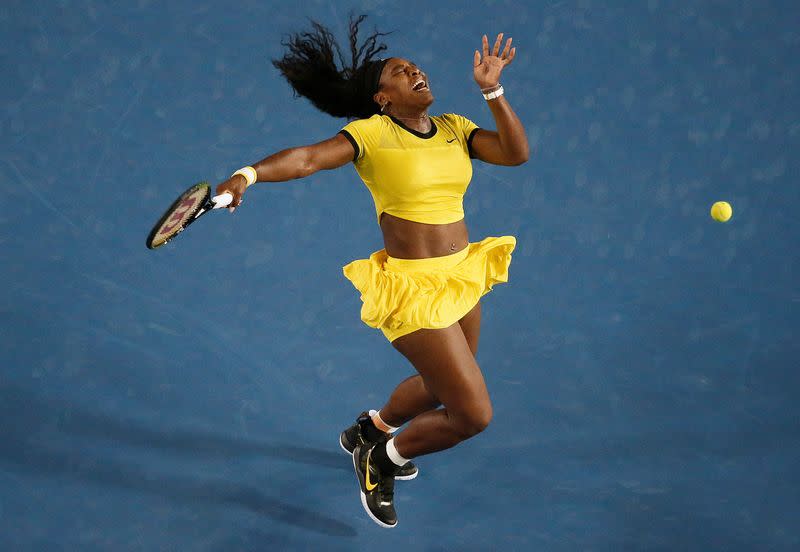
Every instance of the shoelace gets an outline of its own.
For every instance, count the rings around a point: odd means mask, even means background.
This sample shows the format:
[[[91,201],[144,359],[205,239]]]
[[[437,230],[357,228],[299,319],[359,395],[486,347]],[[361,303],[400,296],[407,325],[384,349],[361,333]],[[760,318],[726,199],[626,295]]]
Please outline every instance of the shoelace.
[[[390,502],[393,500],[394,488],[394,474],[386,477],[381,477],[381,481],[379,484],[379,490],[381,497],[381,501]]]
[[[380,502],[391,502],[393,499],[395,481],[394,476],[396,474],[383,475],[375,465],[375,469],[373,472],[378,480],[378,485],[377,489],[380,497]]]

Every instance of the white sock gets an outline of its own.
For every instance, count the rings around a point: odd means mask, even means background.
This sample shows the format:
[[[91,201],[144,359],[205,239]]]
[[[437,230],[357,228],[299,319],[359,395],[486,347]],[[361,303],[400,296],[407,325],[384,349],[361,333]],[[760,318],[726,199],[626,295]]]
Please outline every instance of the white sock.
[[[388,433],[392,433],[396,432],[399,428],[388,425],[380,416],[380,411],[370,410],[369,413],[372,419],[375,426],[380,430]]]
[[[395,464],[398,466],[402,466],[406,464],[409,460],[405,458],[400,455],[395,447],[393,438],[386,441],[386,450],[388,458]]]

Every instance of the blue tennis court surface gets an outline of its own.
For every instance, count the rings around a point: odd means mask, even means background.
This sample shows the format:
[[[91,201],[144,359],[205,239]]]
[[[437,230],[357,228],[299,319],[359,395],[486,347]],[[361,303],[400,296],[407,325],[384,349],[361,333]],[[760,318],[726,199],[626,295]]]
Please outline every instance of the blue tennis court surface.
[[[800,9],[795,1],[630,2],[361,2],[76,2],[4,2],[0,8],[0,185],[4,206],[0,216],[0,546],[4,550],[247,550],[483,551],[488,550],[795,550],[800,548],[800,343],[799,172],[800,120]],[[533,157],[523,167],[503,168],[477,163],[465,206],[472,240],[513,233],[518,239],[509,282],[486,296],[479,358],[492,396],[495,420],[484,433],[452,450],[419,459],[420,477],[397,485],[398,528],[381,530],[363,512],[350,460],[337,446],[338,433],[364,409],[376,408],[412,369],[378,332],[361,324],[359,295],[341,275],[341,266],[382,247],[370,195],[351,166],[284,184],[259,184],[235,214],[212,213],[167,246],[151,252],[143,245],[150,227],[175,196],[197,180],[221,181],[237,168],[278,150],[330,138],[344,124],[295,99],[268,60],[281,54],[281,38],[318,18],[343,35],[349,10],[370,13],[370,23],[389,31],[390,54],[411,58],[431,76],[435,113],[458,112],[491,129],[492,117],[472,80],[470,61],[483,33],[512,35],[519,54],[501,80],[530,137]],[[733,204],[732,221],[714,223],[708,209],[719,199]]]

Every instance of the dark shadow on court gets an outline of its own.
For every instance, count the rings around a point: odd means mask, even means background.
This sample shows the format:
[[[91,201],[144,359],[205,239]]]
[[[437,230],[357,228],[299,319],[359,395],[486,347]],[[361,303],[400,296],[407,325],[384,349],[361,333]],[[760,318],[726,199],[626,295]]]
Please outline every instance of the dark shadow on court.
[[[239,458],[244,455],[255,455],[349,472],[352,468],[348,459],[341,453],[309,447],[304,447],[278,442],[257,442],[246,439],[221,435],[206,431],[163,428],[156,430],[137,422],[120,420],[83,410],[70,404],[42,399],[27,391],[17,387],[0,387],[0,414],[9,413],[16,417],[25,412],[29,423],[57,426],[59,433],[114,441],[127,445],[151,449],[157,448],[165,451],[189,455],[195,458],[202,456],[210,458]]]
[[[0,427],[0,463],[10,469],[31,475],[83,480],[91,483],[163,496],[175,500],[195,502],[200,501],[241,507],[284,523],[330,536],[351,537],[358,534],[353,527],[327,516],[272,498],[249,486],[218,479],[195,479],[150,473],[135,466],[99,457],[93,452],[88,454],[77,445],[73,450],[59,450],[46,444],[46,434],[56,431],[61,435],[80,435],[105,438],[123,443],[170,450],[195,456],[206,455],[219,458],[251,453],[265,454],[274,458],[347,469],[349,464],[344,456],[308,448],[292,447],[281,453],[269,449],[280,445],[254,444],[235,439],[225,439],[202,433],[162,433],[81,411],[63,403],[50,403],[21,388],[0,385],[0,415],[5,422]]]

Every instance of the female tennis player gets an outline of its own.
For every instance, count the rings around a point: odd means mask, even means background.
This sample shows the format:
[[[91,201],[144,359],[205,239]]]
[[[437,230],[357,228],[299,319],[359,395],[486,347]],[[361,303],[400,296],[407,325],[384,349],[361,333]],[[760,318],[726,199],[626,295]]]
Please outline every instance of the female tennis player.
[[[296,92],[330,115],[352,119],[338,134],[317,144],[283,150],[242,169],[217,187],[217,194],[232,193],[231,211],[239,205],[246,188],[256,182],[280,182],[352,163],[373,197],[385,248],[342,268],[362,297],[361,319],[369,326],[380,329],[392,346],[408,359],[418,373],[398,385],[380,410],[362,414],[340,437],[340,445],[352,455],[365,511],[383,528],[398,524],[393,499],[395,478],[413,479],[418,469],[408,460],[452,447],[484,430],[492,417],[492,407],[482,373],[476,361],[481,315],[480,298],[499,282],[506,282],[515,240],[512,236],[486,238],[470,244],[461,201],[472,176],[471,158],[498,165],[520,165],[528,159],[529,148],[524,128],[512,109],[499,82],[502,71],[516,57],[511,38],[498,35],[490,51],[487,36],[482,37],[482,51],[474,50],[473,77],[493,116],[497,131],[482,129],[463,116],[454,114],[428,115],[434,98],[427,74],[412,61],[400,57],[376,58],[387,46],[377,43],[382,34],[375,32],[359,46],[357,30],[365,15],[350,20],[351,65],[338,70],[333,56],[343,59],[334,37],[326,27],[314,22],[312,31],[293,35],[285,45],[288,49],[283,58],[273,62]]]

